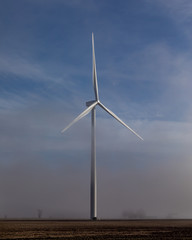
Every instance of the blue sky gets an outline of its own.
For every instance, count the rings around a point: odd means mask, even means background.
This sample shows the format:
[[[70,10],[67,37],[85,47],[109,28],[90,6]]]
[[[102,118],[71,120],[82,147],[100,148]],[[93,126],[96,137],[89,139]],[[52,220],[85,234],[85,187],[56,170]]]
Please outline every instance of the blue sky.
[[[100,218],[116,218],[129,217],[129,213],[145,212],[146,217],[167,217],[190,218],[192,214],[192,192],[191,188],[192,154],[191,148],[192,120],[191,87],[192,43],[192,4],[190,0],[120,0],[53,0],[10,0],[4,1],[0,0],[0,141],[1,145],[0,158],[0,186],[1,190],[0,207],[0,217],[37,217],[37,209],[43,209],[43,217],[80,218],[89,218],[90,141],[90,115],[80,121],[63,135],[59,132],[81,112],[85,109],[85,102],[93,98],[91,32],[95,34],[95,48],[100,100],[145,139],[143,143],[98,107],[97,114],[98,214]]]

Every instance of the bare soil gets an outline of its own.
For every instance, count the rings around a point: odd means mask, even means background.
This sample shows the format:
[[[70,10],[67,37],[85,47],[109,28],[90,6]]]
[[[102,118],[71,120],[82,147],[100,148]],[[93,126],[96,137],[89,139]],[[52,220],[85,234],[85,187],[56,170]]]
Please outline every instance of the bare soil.
[[[55,221],[41,220],[37,221],[33,220],[18,221],[12,220],[0,220],[0,239],[12,239],[16,240],[27,239],[45,239],[60,240],[64,239],[71,240],[93,240],[100,239],[98,240],[107,239],[123,239],[138,239],[143,240],[170,239],[187,240],[192,239],[192,220],[141,220],[119,221],[73,221],[61,221],[53,220]]]

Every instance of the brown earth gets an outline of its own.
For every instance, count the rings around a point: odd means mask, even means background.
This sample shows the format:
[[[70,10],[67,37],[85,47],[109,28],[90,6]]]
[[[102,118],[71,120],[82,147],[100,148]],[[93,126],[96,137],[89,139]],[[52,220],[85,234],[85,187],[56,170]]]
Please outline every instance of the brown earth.
[[[26,239],[45,239],[60,240],[64,239],[71,240],[75,240],[82,239],[80,240],[113,239],[137,239],[141,240],[162,239],[172,239],[185,240],[192,239],[192,220],[153,220],[107,221],[61,221],[48,221],[44,220],[34,221],[30,220],[26,221],[0,220],[0,239],[19,239],[17,240]]]

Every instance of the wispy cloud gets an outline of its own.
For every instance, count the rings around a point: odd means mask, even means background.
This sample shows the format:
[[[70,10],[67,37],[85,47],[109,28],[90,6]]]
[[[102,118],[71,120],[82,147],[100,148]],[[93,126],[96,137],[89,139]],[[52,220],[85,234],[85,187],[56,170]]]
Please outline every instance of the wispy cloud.
[[[51,80],[53,81],[41,68],[38,64],[34,63],[30,63],[27,59],[18,58],[20,57],[14,59],[13,57],[1,56],[0,61],[0,70],[2,73],[11,74],[17,75],[18,77],[22,77],[26,79],[30,79],[34,81],[47,81]]]
[[[177,21],[182,22],[191,22],[192,18],[192,2],[189,0],[172,0],[168,1],[164,0],[163,1],[159,0],[156,1],[158,2],[164,6],[169,10],[169,12],[173,18]]]

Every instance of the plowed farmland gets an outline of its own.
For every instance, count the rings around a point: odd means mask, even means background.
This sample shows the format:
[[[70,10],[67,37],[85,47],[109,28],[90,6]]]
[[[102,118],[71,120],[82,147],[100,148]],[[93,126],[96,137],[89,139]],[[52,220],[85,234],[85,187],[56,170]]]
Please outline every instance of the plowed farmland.
[[[10,239],[18,240],[25,239],[45,239],[60,240],[64,239],[71,240],[78,240],[115,239],[140,239],[145,240],[168,239],[174,239],[183,240],[192,239],[192,220],[147,220],[139,221],[141,220],[123,221],[77,221],[51,221],[41,220],[37,221],[29,220],[22,221],[8,220],[0,220],[0,239]]]

